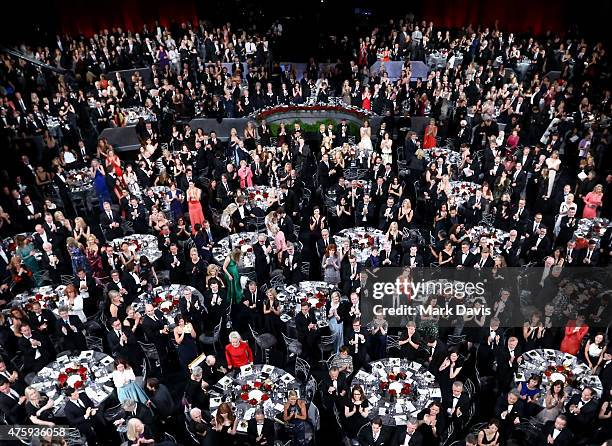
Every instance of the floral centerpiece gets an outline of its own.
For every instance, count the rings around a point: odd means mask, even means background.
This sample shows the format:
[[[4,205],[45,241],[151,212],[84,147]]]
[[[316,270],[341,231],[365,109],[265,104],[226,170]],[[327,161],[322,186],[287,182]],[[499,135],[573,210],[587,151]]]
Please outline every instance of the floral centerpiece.
[[[402,371],[396,372],[398,373],[392,372],[388,373],[385,381],[381,381],[379,385],[380,390],[387,393],[390,399],[393,400],[396,396],[400,395],[404,397],[408,397],[412,393],[413,389],[413,384],[410,382],[404,382],[407,378],[407,374]]]
[[[158,307],[161,311],[165,313],[169,313],[173,311],[173,309],[177,307],[179,302],[179,295],[174,295],[169,292],[161,292],[153,298],[152,304],[156,307]]]
[[[560,380],[561,381],[567,383],[572,380],[574,376],[571,368],[567,365],[549,365],[543,374],[552,382]]]
[[[73,363],[70,367],[68,367],[62,372],[58,376],[58,387],[63,388],[69,387],[75,389],[83,388],[87,380],[87,368],[83,366],[79,366]]]
[[[273,390],[274,383],[270,380],[263,381],[259,380],[255,380],[252,384],[247,383],[242,385],[241,390],[240,396],[241,400],[249,403],[250,405],[255,406],[266,401],[270,399],[269,393]]]

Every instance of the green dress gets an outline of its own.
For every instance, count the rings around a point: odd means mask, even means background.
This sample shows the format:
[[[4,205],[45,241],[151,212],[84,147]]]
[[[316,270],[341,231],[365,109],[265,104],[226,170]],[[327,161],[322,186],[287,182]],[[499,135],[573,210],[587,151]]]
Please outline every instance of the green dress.
[[[16,250],[16,255],[20,256],[24,264],[32,273],[33,278],[35,282],[36,286],[40,286],[40,269],[39,264],[35,257],[31,254],[34,248],[32,244],[26,244]]]
[[[243,296],[243,292],[240,283],[240,276],[236,262],[232,259],[229,263],[227,269],[227,270],[234,280],[227,279],[227,299],[230,304],[236,304],[241,302]]]

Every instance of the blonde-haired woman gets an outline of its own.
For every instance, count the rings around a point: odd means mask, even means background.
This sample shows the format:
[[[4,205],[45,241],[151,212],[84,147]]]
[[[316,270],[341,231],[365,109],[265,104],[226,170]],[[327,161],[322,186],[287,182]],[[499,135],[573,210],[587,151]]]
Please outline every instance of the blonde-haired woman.
[[[248,343],[242,340],[241,335],[236,331],[234,331],[229,334],[229,343],[225,348],[226,361],[229,370],[238,369],[244,365],[253,364],[254,360],[254,355]]]
[[[288,400],[285,404],[283,410],[283,421],[290,425],[294,435],[294,440],[298,445],[305,444],[305,422],[307,418],[307,410],[305,401],[299,399],[296,390],[290,390],[288,394]]]
[[[603,199],[603,186],[599,183],[596,187],[583,198],[585,205],[582,217],[592,219],[597,216],[597,211],[598,207],[601,207]]]
[[[402,230],[406,228],[410,228],[411,224],[414,214],[414,212],[411,206],[411,201],[407,198],[402,201],[402,204],[398,211],[398,221],[399,229]]]
[[[83,245],[87,243],[87,239],[91,234],[90,228],[82,217],[75,217],[74,223],[73,238],[77,241]]]
[[[43,426],[49,426],[47,427],[55,426],[53,409],[55,402],[53,399],[41,396],[39,392],[34,387],[27,387],[24,392],[25,398],[26,398],[25,411],[29,421],[33,424]]]

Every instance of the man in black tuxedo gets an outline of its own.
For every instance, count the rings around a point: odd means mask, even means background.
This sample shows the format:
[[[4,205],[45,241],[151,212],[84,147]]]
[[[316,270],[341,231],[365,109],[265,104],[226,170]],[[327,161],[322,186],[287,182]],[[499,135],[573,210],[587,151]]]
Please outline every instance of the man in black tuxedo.
[[[147,429],[155,430],[155,419],[151,408],[148,407],[144,404],[132,399],[127,399],[122,402],[122,407],[115,417],[113,421],[116,425],[126,423],[133,418],[137,418],[144,424]]]
[[[527,173],[520,162],[517,162],[515,166],[515,170],[510,176],[511,186],[513,189],[512,196],[512,200],[514,201],[519,198],[522,194],[525,188],[527,181]]]
[[[8,281],[10,277],[10,273],[7,268],[10,262],[10,258],[6,251],[5,251],[3,246],[0,246],[0,284],[3,284]],[[0,300],[2,300],[1,296]]]
[[[551,242],[547,235],[547,228],[542,225],[539,229],[538,234],[530,237],[526,241],[524,245],[523,252],[524,256],[528,262],[532,262],[541,263],[546,255],[550,254],[551,248]]]
[[[10,385],[12,389],[16,391],[21,394],[23,393],[26,387],[26,383],[22,378],[19,373],[12,365],[13,364],[8,365],[0,355],[0,379],[6,379]]]
[[[473,267],[478,260],[470,251],[470,243],[467,241],[463,241],[461,244],[461,250],[455,254],[453,264],[456,265],[456,269],[460,270]]]
[[[281,182],[280,187],[281,193],[279,198],[280,204],[291,218],[295,220],[295,219],[299,217],[299,205],[296,193],[292,190],[289,189],[286,182]]]
[[[559,225],[559,230],[555,242],[555,247],[562,247],[567,245],[571,241],[578,226],[579,220],[576,216],[576,210],[573,208],[569,208],[567,214],[561,218]],[[576,267],[576,264],[572,265]]]
[[[463,392],[464,388],[462,381],[455,381],[452,386],[452,391],[450,395],[446,396],[443,404],[448,420],[452,423],[456,424],[456,427],[460,427],[467,418],[470,401],[467,392]]]
[[[490,255],[489,249],[485,247],[481,251],[480,256],[476,258],[474,262],[473,267],[481,270],[491,268],[494,266],[494,262]]]
[[[202,385],[206,388],[210,388],[224,376],[227,371],[224,367],[217,365],[215,356],[209,354],[205,359],[204,363],[200,366],[202,370]]]
[[[42,206],[37,202],[33,201],[30,196],[26,194],[22,199],[22,204],[20,208],[21,212],[21,218],[23,222],[25,227],[31,232],[37,224],[43,224],[43,214],[44,210]]]
[[[39,333],[35,333],[27,323],[24,323],[20,328],[21,336],[18,341],[18,348],[22,353],[24,366],[22,372],[22,373],[27,374],[31,372],[37,373],[53,359],[54,355],[52,348],[45,342],[45,338]]]
[[[380,230],[387,231],[392,221],[396,221],[397,215],[397,208],[392,197],[388,197],[386,201],[386,205],[382,206],[381,207],[378,214],[378,227]]]
[[[16,390],[12,389],[9,380],[4,377],[0,377],[0,412],[2,412],[8,424],[15,425],[23,424],[26,420],[26,413],[25,408],[26,400],[26,396],[20,396]]]
[[[573,436],[572,432],[567,427],[567,417],[561,414],[556,417],[554,421],[553,420],[546,422],[541,431],[540,436],[540,444],[554,446],[569,446],[572,444]]]
[[[588,241],[588,248],[584,249],[580,256],[577,266],[590,267],[597,266],[599,259],[599,251],[596,246],[597,242],[593,239]]]
[[[369,193],[363,194],[363,200],[356,205],[355,216],[355,224],[358,226],[368,227],[373,225],[375,220],[376,212],[376,205],[371,201],[371,197]]]
[[[502,438],[507,439],[515,428],[519,425],[521,417],[524,417],[524,403],[520,398],[520,393],[515,388],[506,394],[500,395],[495,405],[494,414],[501,422],[500,431]]]
[[[270,279],[271,268],[273,264],[273,249],[266,234],[259,233],[257,242],[253,244],[253,252],[255,256],[255,269],[256,279],[259,284],[265,284],[269,283]]]
[[[319,263],[321,262],[325,253],[326,248],[331,244],[336,244],[335,239],[330,236],[328,229],[325,228],[321,230],[321,237],[316,243],[316,249],[317,255],[319,259]]]
[[[122,321],[116,318],[110,319],[110,326],[111,328],[107,334],[107,340],[111,353],[114,358],[119,358],[128,359],[132,365],[135,374],[137,375],[141,374],[142,362],[144,358],[144,354],[137,341],[136,337],[130,329],[122,326]]]
[[[91,117],[92,121],[96,124],[96,127],[99,133],[100,133],[105,129],[109,127],[109,121],[110,119],[107,110],[103,107],[101,102],[97,100],[96,106],[91,112]]]
[[[64,409],[64,414],[70,426],[78,429],[81,434],[86,438],[88,445],[98,445],[96,431],[99,426],[100,417],[97,410],[92,402],[85,392],[80,392],[75,389],[69,388],[64,392],[67,399]]]
[[[424,261],[422,255],[418,253],[418,245],[410,245],[408,252],[404,254],[401,262],[402,266],[408,266],[412,268],[424,267]]]
[[[295,249],[293,243],[289,242],[285,251],[282,255],[281,262],[282,267],[284,276],[287,284],[294,284],[298,283],[302,280],[301,265],[301,255],[295,252]]]
[[[324,193],[331,185],[330,172],[332,168],[329,162],[329,157],[327,153],[324,153],[321,158],[321,160],[318,164],[317,169],[317,175],[318,183]]]
[[[63,350],[78,351],[87,350],[87,346],[85,336],[82,334],[85,329],[79,317],[75,315],[69,315],[69,307],[59,307],[59,318],[56,323],[56,334],[63,349]]]
[[[345,376],[339,372],[339,367],[333,366],[329,370],[328,375],[323,378],[321,385],[323,408],[330,413],[333,411],[333,406],[341,403],[349,392],[349,387]]]
[[[301,311],[296,315],[295,320],[298,341],[302,344],[304,358],[308,360],[316,360],[318,355],[318,340],[320,335],[314,310],[311,309],[311,305],[307,301],[301,303],[300,308]]]
[[[162,312],[154,308],[152,304],[145,304],[145,315],[142,323],[144,332],[149,342],[154,344],[162,361],[164,361],[167,356],[168,342],[168,336],[169,330]]]
[[[179,310],[182,316],[193,323],[194,326],[198,328],[198,331],[202,331],[204,314],[206,310],[203,306],[198,297],[193,296],[191,288],[184,288],[182,295],[179,299]]]
[[[249,281],[246,288],[243,291],[243,299],[248,299],[251,305],[256,311],[257,315],[256,319],[256,323],[257,327],[262,327],[263,321],[263,305],[266,298],[265,294],[258,286],[258,281]]]
[[[496,352],[497,370],[496,376],[498,381],[498,388],[503,391],[507,390],[510,386],[514,375],[518,367],[522,361],[522,350],[516,337],[512,336],[507,340],[507,345],[501,345]]]
[[[45,345],[47,347],[52,348],[52,343],[50,337],[51,334],[55,334],[55,326],[57,319],[51,310],[42,308],[41,303],[36,301],[32,303],[31,310],[28,315],[29,322],[32,329]]]
[[[586,386],[582,391],[581,394],[576,394],[569,399],[565,406],[567,413],[568,423],[571,430],[575,435],[585,435],[591,427],[594,420],[597,415],[597,402],[592,398],[595,394],[594,390],[590,387]]]
[[[263,409],[259,408],[255,411],[254,417],[248,423],[247,433],[250,445],[259,446],[273,446],[275,441],[275,433],[274,422],[269,419],[265,419],[265,415]]]
[[[253,161],[250,166],[253,173],[253,181],[255,185],[267,185],[268,173],[267,168],[264,163],[262,163],[258,154],[253,157]]]
[[[336,146],[337,146],[341,147],[344,143],[348,142],[349,130],[349,128],[346,119],[342,118],[341,123],[337,126],[335,134],[336,138],[335,139]]]
[[[383,424],[382,419],[377,416],[370,423],[363,426],[360,430],[358,436],[359,446],[383,446],[388,445],[391,437],[390,432]]]
[[[398,427],[392,442],[392,446],[426,446],[424,437],[421,428],[419,430],[420,424],[417,418],[410,416],[407,421],[406,428]]]
[[[529,211],[525,207],[526,203],[526,199],[520,199],[517,206],[513,209],[511,214],[512,222],[512,227],[518,231],[521,234],[525,232],[526,225],[529,220]]]
[[[509,267],[515,267],[519,266],[522,242],[519,236],[519,233],[517,229],[512,229],[509,233],[509,237],[501,248],[501,252],[506,262]]]
[[[398,265],[399,256],[396,250],[392,248],[391,242],[385,241],[383,245],[383,249],[380,252],[378,257],[379,259],[379,263],[381,267],[393,267]]]
[[[173,243],[178,245],[178,238],[176,234],[171,231],[168,225],[163,225],[157,238],[158,243],[158,247],[162,253],[167,253],[170,247]],[[197,228],[195,228],[195,229],[197,233]]]
[[[105,201],[103,205],[104,211],[100,215],[100,224],[104,232],[104,234],[107,240],[113,240],[123,236],[123,231],[120,224],[121,220],[119,215],[111,209],[111,202]]]
[[[166,268],[169,272],[169,279],[171,283],[182,283],[185,278],[185,263],[183,255],[179,251],[178,245],[174,243],[170,245],[169,251],[163,255],[163,262]]]
[[[360,281],[360,277],[361,267],[358,265],[357,260],[354,254],[349,255],[348,264],[346,263],[342,264],[341,269],[341,288],[343,291],[344,295],[348,296],[351,292],[355,291],[359,287]]]
[[[114,270],[110,272],[111,280],[107,285],[107,292],[115,291],[122,295],[125,305],[130,305],[133,300],[137,297],[137,286],[132,276],[125,271],[121,272],[118,270]]]
[[[435,375],[439,373],[439,368],[443,361],[446,357],[448,352],[447,344],[436,338],[427,340],[426,344],[428,369],[431,373]]]
[[[198,232],[198,224],[196,224],[196,239],[195,237],[196,246],[200,255],[203,259],[209,263],[212,263],[213,261],[212,249],[215,244],[216,240],[215,235],[214,235],[209,221],[205,221],[200,230]]]
[[[479,189],[477,189],[474,196],[470,197],[467,204],[466,209],[466,221],[472,225],[476,225],[479,224],[482,218],[483,212],[487,205],[488,201],[482,195],[482,191]]]
[[[285,235],[286,239],[292,242],[298,241],[295,234],[294,225],[293,219],[288,215],[287,215],[285,210],[282,206],[277,209],[278,223],[279,228]]]
[[[603,359],[599,372],[599,376],[603,387],[604,393],[609,392],[612,387],[612,346],[608,346],[604,352]]]
[[[129,201],[129,205],[126,211],[126,220],[132,223],[133,228],[136,233],[147,233],[149,228],[147,220],[147,215],[145,207],[139,203],[136,197],[132,196]]]
[[[369,332],[361,326],[361,322],[358,318],[353,320],[351,327],[348,331],[345,339],[345,343],[348,344],[350,350],[350,354],[353,359],[354,370],[357,370],[367,365],[366,361],[367,355],[367,351],[369,344]]]

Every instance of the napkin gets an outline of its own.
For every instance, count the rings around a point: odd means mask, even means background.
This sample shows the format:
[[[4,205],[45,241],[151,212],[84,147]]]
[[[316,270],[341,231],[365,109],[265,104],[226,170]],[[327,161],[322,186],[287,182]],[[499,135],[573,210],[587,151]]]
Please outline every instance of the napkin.
[[[398,403],[398,404],[395,405],[395,411],[397,414],[401,414],[403,413],[403,409],[402,405]]]
[[[240,375],[243,376],[247,376],[253,374],[253,369],[252,365],[248,364],[247,365],[241,366],[240,369]]]
[[[225,388],[231,384],[232,382],[231,378],[227,376],[225,376],[217,383],[220,387]]]
[[[265,373],[270,374],[274,371],[274,367],[270,365],[264,365],[262,368],[262,373]]]
[[[384,408],[379,408],[378,413],[378,415],[382,416],[386,415],[386,409]]]
[[[430,396],[433,398],[441,398],[441,389],[439,388],[435,388],[431,391]]]
[[[87,351],[82,351],[79,356],[79,359],[88,359],[93,357],[93,350],[85,350]]]
[[[394,416],[396,426],[397,425],[406,425],[407,423],[407,419],[405,415],[400,415],[402,416]]]
[[[280,318],[282,322],[287,322],[291,320],[291,318],[288,314],[284,313],[282,314],[281,314]]]
[[[279,403],[278,403],[274,405],[274,409],[279,412],[282,412],[284,409],[284,405]]]
[[[107,356],[101,360],[100,363],[105,366],[112,364],[114,361],[112,357],[108,356]]]
[[[243,417],[246,421],[250,420],[253,416],[255,412],[255,408],[249,408],[245,413]]]
[[[248,429],[248,422],[245,420],[241,420],[243,421],[238,422],[236,429],[237,432],[246,433]]]
[[[280,380],[286,384],[288,384],[294,381],[294,377],[291,374],[287,373],[281,377]]]
[[[415,411],[416,409],[414,405],[413,405],[411,401],[406,401],[406,402],[404,406],[406,412],[411,413]]]
[[[401,362],[400,358],[389,358],[389,365],[392,367],[399,367],[401,363]]]
[[[210,403],[209,403],[211,408],[215,408],[219,406],[222,402],[221,398],[219,397],[212,397],[214,398],[210,398]]]
[[[376,405],[379,399],[380,398],[376,395],[372,395],[368,400],[368,401],[372,406]]]

